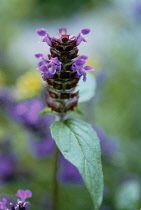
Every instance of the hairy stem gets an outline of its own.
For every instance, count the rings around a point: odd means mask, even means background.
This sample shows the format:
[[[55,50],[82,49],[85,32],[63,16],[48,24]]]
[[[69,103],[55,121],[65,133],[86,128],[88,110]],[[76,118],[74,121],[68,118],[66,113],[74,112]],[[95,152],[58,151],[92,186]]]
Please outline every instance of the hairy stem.
[[[53,168],[53,185],[52,200],[52,210],[57,210],[58,196],[58,187],[57,176],[58,164],[59,150],[57,146],[56,146],[54,155]]]

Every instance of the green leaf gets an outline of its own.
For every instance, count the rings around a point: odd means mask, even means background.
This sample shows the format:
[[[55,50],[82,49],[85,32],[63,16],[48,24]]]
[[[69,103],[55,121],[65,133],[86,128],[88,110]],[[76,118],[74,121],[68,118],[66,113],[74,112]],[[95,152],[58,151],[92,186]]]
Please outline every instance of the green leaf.
[[[47,107],[43,109],[38,115],[38,117],[40,117],[45,114],[52,113],[52,112],[51,108]]]
[[[82,79],[79,82],[77,87],[76,88],[77,91],[79,91],[79,98],[78,102],[80,103],[90,100],[93,96],[94,98],[96,86],[96,82],[95,78],[92,73],[87,73],[87,79],[85,83]]]
[[[131,180],[133,181],[128,181],[124,183],[124,184],[119,187],[116,195],[116,203],[115,201],[117,209],[122,210],[129,210],[138,209],[139,204],[141,196],[141,188],[140,183],[136,180]]]
[[[94,130],[91,126],[91,125],[81,120],[71,119],[66,119],[68,120],[55,122],[51,127],[51,130],[52,136],[64,157],[74,165],[78,168],[79,171],[83,178],[85,184],[92,198],[94,206],[95,206],[95,210],[98,210],[101,204],[103,195],[103,176],[101,162],[101,152],[100,147],[99,140]]]

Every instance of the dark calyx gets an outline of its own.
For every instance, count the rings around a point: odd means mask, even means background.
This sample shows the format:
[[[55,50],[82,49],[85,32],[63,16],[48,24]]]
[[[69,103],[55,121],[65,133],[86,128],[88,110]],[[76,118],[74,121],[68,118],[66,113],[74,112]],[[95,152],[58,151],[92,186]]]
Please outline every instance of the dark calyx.
[[[78,99],[79,97],[78,92],[75,92],[75,89],[79,80],[77,73],[72,71],[71,68],[73,61],[71,60],[77,57],[78,50],[76,44],[76,39],[69,39],[69,35],[65,34],[67,35],[61,35],[61,38],[58,39],[54,38],[52,40],[52,46],[50,49],[51,57],[58,57],[59,61],[63,62],[62,63],[62,67],[61,71],[58,71],[55,73],[53,78],[47,78],[46,83],[47,81],[47,90],[48,96],[46,101],[48,106],[49,107],[54,111],[60,113],[65,113],[74,109],[77,105]]]

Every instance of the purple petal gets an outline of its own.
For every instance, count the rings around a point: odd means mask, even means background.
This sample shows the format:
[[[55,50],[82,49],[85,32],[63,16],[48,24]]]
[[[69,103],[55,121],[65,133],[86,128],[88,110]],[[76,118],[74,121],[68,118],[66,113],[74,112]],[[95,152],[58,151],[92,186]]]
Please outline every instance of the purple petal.
[[[56,67],[57,66],[53,65],[49,68],[49,72],[52,76],[53,75],[56,73]]]
[[[63,35],[67,34],[67,29],[65,28],[60,28],[59,31],[60,34]]]
[[[87,73],[85,71],[82,67],[78,68],[77,71],[78,75],[82,75],[81,76]]]
[[[48,75],[49,74],[45,73],[40,74],[42,75],[42,78],[45,82],[48,77]]]
[[[83,66],[86,62],[85,60],[79,59],[75,61],[75,65],[79,66]]]
[[[77,37],[76,41],[76,45],[79,45],[82,41],[83,38],[80,33]]]
[[[32,196],[32,192],[29,190],[25,190],[26,199],[27,198],[33,197]]]
[[[7,203],[7,199],[6,198],[2,198],[2,201],[0,203],[0,209],[6,210],[8,208],[4,205]]]
[[[88,56],[86,55],[81,55],[80,54],[79,59],[87,60],[88,58]]]
[[[41,29],[37,29],[36,31],[39,36],[45,36],[47,33],[45,29],[43,28]]]
[[[76,38],[76,46],[78,46],[83,40],[83,42],[87,42],[87,41],[81,34],[80,32],[79,34]]]
[[[81,32],[83,35],[87,35],[91,30],[88,28],[84,28],[86,29],[82,29]]]
[[[76,66],[73,64],[71,68],[73,72],[74,71],[75,73],[76,69]]]
[[[18,189],[16,196],[20,197],[22,202],[23,202],[28,198],[32,197],[32,192],[29,190],[25,190],[25,191],[21,189],[19,191]]]
[[[51,59],[53,63],[56,63],[54,64],[60,65],[61,63],[58,59],[58,57],[55,57]]]
[[[87,71],[92,71],[96,70],[92,68],[92,67],[88,65],[83,68]]]
[[[61,64],[57,66],[57,70],[60,71],[61,71]]]
[[[87,39],[83,37],[82,36],[82,41],[85,42],[87,42]]]
[[[42,66],[46,63],[44,61],[40,61],[38,64],[38,67]]]
[[[44,55],[40,53],[38,53],[33,55],[37,58],[40,58]]]
[[[84,83],[86,80],[86,72],[84,71],[82,73]]]
[[[52,46],[51,38],[47,33],[46,35],[42,40],[42,42],[46,42],[49,46]]]
[[[42,71],[44,73],[46,73],[48,70],[48,68],[44,65],[39,67],[38,66],[37,70]]]

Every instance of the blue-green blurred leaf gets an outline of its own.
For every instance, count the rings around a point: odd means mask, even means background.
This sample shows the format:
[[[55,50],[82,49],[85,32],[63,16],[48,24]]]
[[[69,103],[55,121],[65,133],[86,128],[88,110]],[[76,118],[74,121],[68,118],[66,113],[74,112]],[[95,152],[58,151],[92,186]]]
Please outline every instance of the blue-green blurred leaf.
[[[120,187],[117,193],[116,198],[116,205],[118,210],[129,210],[138,209],[139,202],[141,197],[140,184],[136,181],[132,181],[125,183],[121,186]]]
[[[94,76],[92,75],[94,74],[88,73],[87,74],[87,79],[85,83],[82,79],[79,82],[77,87],[76,90],[79,90],[79,103],[84,102],[90,100],[93,96],[94,98],[96,86],[96,81]]]

